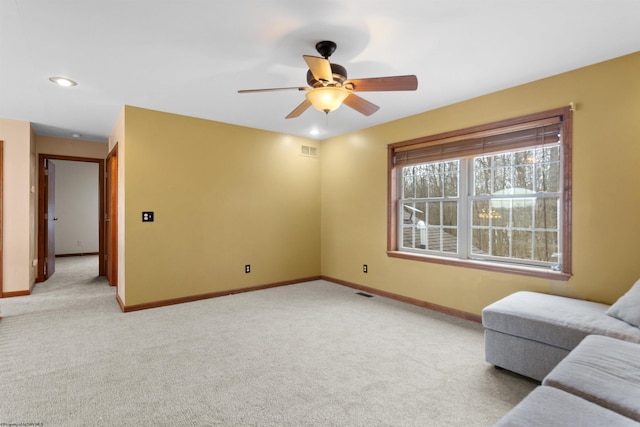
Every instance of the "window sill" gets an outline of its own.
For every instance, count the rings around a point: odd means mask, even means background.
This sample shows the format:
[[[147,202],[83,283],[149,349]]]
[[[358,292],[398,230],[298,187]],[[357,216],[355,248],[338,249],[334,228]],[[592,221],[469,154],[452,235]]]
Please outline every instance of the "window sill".
[[[567,281],[571,278],[571,274],[566,272],[559,272],[543,270],[536,268],[523,266],[507,265],[470,260],[465,260],[404,252],[396,251],[386,251],[389,257],[425,262],[438,264],[471,268],[482,270],[512,274],[562,281]]]

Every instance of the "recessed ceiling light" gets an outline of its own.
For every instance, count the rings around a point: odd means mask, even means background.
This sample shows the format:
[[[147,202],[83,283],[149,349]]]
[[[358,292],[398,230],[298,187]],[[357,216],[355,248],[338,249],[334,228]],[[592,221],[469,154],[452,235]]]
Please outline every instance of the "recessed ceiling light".
[[[80,138],[81,136],[82,135],[78,133],[74,133],[70,135],[74,138]]]
[[[321,133],[320,130],[316,129],[312,129],[309,133],[314,136],[316,136],[320,134]]]
[[[63,87],[69,87],[78,85],[75,81],[65,77],[54,76],[49,78],[49,80],[55,84],[56,84]]]

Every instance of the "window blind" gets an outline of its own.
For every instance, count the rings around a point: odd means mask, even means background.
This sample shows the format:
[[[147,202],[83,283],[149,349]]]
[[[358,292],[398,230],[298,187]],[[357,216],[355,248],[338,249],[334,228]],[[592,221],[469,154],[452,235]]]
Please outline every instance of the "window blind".
[[[558,116],[516,125],[435,139],[408,145],[404,145],[393,147],[394,164],[398,166],[444,160],[485,154],[534,146],[541,146],[547,144],[554,144],[559,142],[562,125],[561,117]]]

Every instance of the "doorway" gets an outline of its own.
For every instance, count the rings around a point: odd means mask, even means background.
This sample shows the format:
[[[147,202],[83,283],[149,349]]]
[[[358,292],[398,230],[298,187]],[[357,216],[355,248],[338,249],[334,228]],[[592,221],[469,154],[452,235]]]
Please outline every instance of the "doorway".
[[[106,273],[105,244],[105,220],[104,185],[105,181],[104,160],[100,159],[44,154],[40,154],[38,165],[38,262],[36,282],[45,282],[55,271],[55,223],[57,219],[55,215],[55,165],[54,160],[66,161],[98,163],[98,239],[99,275],[103,277]]]

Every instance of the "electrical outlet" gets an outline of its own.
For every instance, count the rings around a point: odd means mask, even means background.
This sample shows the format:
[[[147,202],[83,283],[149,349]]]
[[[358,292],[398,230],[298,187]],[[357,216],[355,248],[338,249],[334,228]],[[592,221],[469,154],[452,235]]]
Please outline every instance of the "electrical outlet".
[[[142,222],[153,222],[154,220],[154,212],[152,211],[143,211],[142,214]]]
[[[368,268],[367,264],[363,264],[363,273],[368,273]]]
[[[245,273],[250,273],[251,271],[251,267],[248,263],[246,266],[245,264]]]

